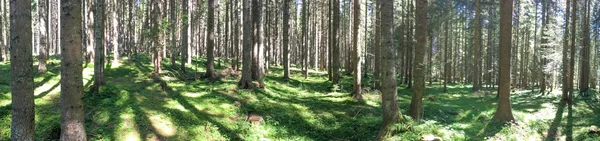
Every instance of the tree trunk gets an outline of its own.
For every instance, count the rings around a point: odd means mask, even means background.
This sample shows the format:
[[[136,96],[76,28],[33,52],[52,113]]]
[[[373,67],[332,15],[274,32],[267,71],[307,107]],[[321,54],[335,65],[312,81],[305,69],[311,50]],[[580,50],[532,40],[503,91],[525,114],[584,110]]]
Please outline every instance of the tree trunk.
[[[61,140],[75,140],[82,141],[86,140],[86,136],[84,120],[84,105],[82,97],[83,97],[82,64],[81,60],[82,56],[81,29],[82,18],[80,13],[82,12],[81,5],[81,0],[62,0],[61,5],[61,36],[65,38],[61,38],[62,49],[61,72],[61,93],[60,97],[61,117]]]
[[[570,7],[570,0],[566,0],[566,5],[565,22],[565,30],[563,36],[563,59],[562,57],[563,65],[563,78],[562,97],[561,101],[563,102],[567,102],[568,100],[568,95],[569,89],[568,89],[570,69],[569,66],[569,46],[569,42],[568,38],[569,34],[569,27]]]
[[[242,71],[242,77],[238,85],[239,88],[245,89],[249,89],[254,87],[252,83],[252,70],[251,72],[252,64],[252,55],[251,57],[252,49],[252,27],[250,13],[250,0],[243,0],[243,33],[243,57],[242,62],[243,60]]]
[[[188,20],[190,16],[189,17],[188,10],[188,0],[182,0],[182,10],[183,12],[182,21],[181,21],[183,25],[182,27],[181,34],[181,46],[180,50],[181,56],[181,65],[180,70],[183,72],[185,72],[185,65],[187,61],[188,63],[189,54],[188,50],[189,46],[188,41]],[[171,58],[174,59],[176,58]]]
[[[289,60],[289,32],[288,34],[290,26],[289,21],[290,17],[289,10],[289,4],[290,0],[284,0],[283,5],[283,32],[282,30],[283,34],[283,64],[284,72],[283,70],[284,75],[284,79],[289,79],[290,77],[290,73],[289,69],[290,65]]]
[[[32,30],[31,1],[10,1],[10,25],[10,41],[12,46],[10,47],[11,61],[10,65],[11,73],[11,87],[12,105],[11,140],[34,140],[35,124],[34,81],[32,49]]]
[[[353,65],[354,73],[354,77],[353,94],[353,98],[360,100],[363,100],[361,89],[361,61],[362,59],[360,55],[361,55],[362,51],[361,52],[361,47],[358,46],[358,32],[360,20],[360,4],[359,0],[353,0],[353,4],[354,8],[353,13],[354,11],[353,32],[353,40],[352,38],[354,51],[353,54],[353,59],[354,67]]]
[[[501,122],[513,121],[514,119],[512,112],[510,97],[510,74],[511,61],[510,58],[511,54],[512,30],[512,22],[513,0],[502,0],[500,3],[500,54],[499,53],[500,58],[499,62],[500,66],[499,79],[500,80],[498,89],[499,95],[499,101],[497,110],[493,118]]]
[[[474,47],[473,53],[475,58],[473,64],[474,62],[474,72],[472,78],[473,76],[473,85],[472,90],[474,91],[478,91],[480,87],[479,77],[480,71],[479,72],[480,64],[480,58],[479,49],[481,46],[481,41],[480,43],[481,38],[479,30],[481,28],[480,17],[480,11],[479,0],[476,0],[475,5],[476,12],[474,22],[474,38],[473,42],[474,44],[473,49]]]
[[[104,0],[95,0],[94,4],[95,6],[94,19],[94,25],[95,29],[94,30],[95,46],[94,69],[94,83],[92,87],[92,91],[95,92],[99,92],[99,87],[105,83],[104,80],[104,67],[105,62],[104,49],[104,33],[104,26],[105,22],[104,17]]]
[[[308,15],[307,17],[308,9],[308,2],[307,0],[303,0],[302,3],[302,19],[301,23],[302,29],[301,37],[302,49],[302,71],[304,71],[304,74],[306,80],[308,77],[308,63],[309,65],[308,58],[308,45],[307,38],[308,40],[307,29],[307,25],[308,19],[307,21]]]
[[[336,86],[339,82],[340,78],[340,73],[339,71],[341,58],[340,57],[340,50],[337,34],[339,27],[340,13],[339,0],[333,0],[333,19],[332,40],[330,40],[332,43],[332,71],[332,84]]]
[[[587,15],[588,11],[589,4],[589,0],[585,0],[583,9],[583,13],[582,17],[584,18],[582,21],[583,35],[582,33],[583,38],[582,49],[580,52],[581,61],[580,62],[580,77],[579,88],[580,92],[584,93],[588,91],[589,87],[589,83],[590,77],[589,73],[590,71],[590,64],[589,60],[590,56],[589,37],[590,33],[589,32],[589,22],[588,24],[589,19]]]
[[[262,9],[263,11],[262,1],[258,0],[254,0],[252,1],[253,11],[252,15],[253,21],[253,32],[254,30],[253,41],[254,46],[253,48],[255,52],[254,56],[255,60],[253,63],[256,63],[251,67],[255,67],[253,74],[257,75],[253,78],[258,81],[259,85],[258,87],[263,88],[264,86],[264,51],[263,36],[264,30],[263,25],[265,24],[261,24],[262,20]]]
[[[571,23],[571,25],[572,29],[570,38],[571,36],[570,57],[570,64],[569,62],[570,67],[568,83],[569,91],[567,103],[570,105],[572,105],[573,101],[573,90],[574,84],[573,80],[574,76],[574,71],[575,71],[574,67],[575,61],[574,63],[575,57],[575,48],[577,28],[576,26],[577,16],[577,0],[573,0],[571,4],[572,4]]]
[[[415,62],[413,63],[414,67],[414,78],[415,82],[414,82],[412,98],[410,105],[409,114],[415,121],[419,121],[422,117],[423,111],[423,105],[422,101],[423,95],[425,91],[425,76],[426,68],[424,60],[425,58],[427,26],[427,6],[428,0],[418,0],[416,4],[416,23],[417,27],[415,32],[417,41],[414,52]]]
[[[450,63],[448,60],[450,57],[448,53],[450,49],[448,46],[448,37],[449,37],[448,33],[448,29],[449,29],[448,25],[450,21],[449,19],[446,19],[446,21],[444,24],[445,28],[444,43],[444,71],[443,69],[444,73],[444,82],[443,91],[444,93],[448,92],[447,88],[447,84],[449,80],[449,71]],[[448,0],[446,0],[446,12],[449,12],[450,8],[450,1]]]
[[[211,79],[215,77],[214,62],[214,48],[215,48],[214,44],[215,40],[214,25],[214,21],[215,17],[214,10],[215,7],[214,0],[208,0],[207,5],[208,9],[207,16],[207,23],[206,21],[207,27],[207,35],[206,39],[207,55],[206,69],[206,73],[204,77]]]
[[[152,73],[158,74],[162,72],[162,59],[164,56],[164,47],[163,45],[164,35],[161,28],[163,17],[163,13],[162,15],[164,8],[162,2],[162,0],[152,0],[153,6],[152,10],[153,20],[153,28],[154,32],[152,32],[153,36],[152,42],[153,42],[152,48],[153,50],[153,55],[152,61],[153,59],[154,72]]]
[[[47,59],[48,61],[48,48],[47,44],[48,40],[47,35],[47,30],[48,26],[46,19],[47,19],[48,7],[47,0],[38,0],[38,12],[39,20],[38,18],[39,24],[39,28],[38,35],[39,45],[38,49],[39,53],[38,60],[38,72],[43,73],[47,72],[46,63]]]
[[[396,77],[396,59],[393,35],[393,21],[394,13],[393,0],[380,0],[378,4],[380,5],[381,9],[381,21],[382,41],[381,50],[382,60],[382,89],[382,96],[383,122],[378,134],[376,140],[384,140],[386,136],[390,135],[390,127],[394,124],[402,120],[403,120],[398,106],[398,97],[397,92]]]

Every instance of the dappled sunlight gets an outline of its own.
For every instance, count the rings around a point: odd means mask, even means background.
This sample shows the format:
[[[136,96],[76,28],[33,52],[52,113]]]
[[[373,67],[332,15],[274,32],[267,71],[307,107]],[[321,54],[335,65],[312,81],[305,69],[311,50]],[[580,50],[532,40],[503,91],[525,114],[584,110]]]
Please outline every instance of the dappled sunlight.
[[[127,108],[119,115],[120,121],[122,121],[118,126],[116,130],[115,129],[116,134],[117,134],[121,135],[117,137],[117,140],[138,141],[142,140],[139,132],[137,128],[135,128],[139,123],[136,122],[135,115],[134,116],[133,111],[131,108]]]
[[[174,136],[177,132],[177,130],[173,123],[170,119],[169,117],[166,117],[161,114],[159,114],[152,112],[146,112],[147,116],[149,116],[149,119],[152,125],[158,134],[159,134],[164,137],[170,137]]]

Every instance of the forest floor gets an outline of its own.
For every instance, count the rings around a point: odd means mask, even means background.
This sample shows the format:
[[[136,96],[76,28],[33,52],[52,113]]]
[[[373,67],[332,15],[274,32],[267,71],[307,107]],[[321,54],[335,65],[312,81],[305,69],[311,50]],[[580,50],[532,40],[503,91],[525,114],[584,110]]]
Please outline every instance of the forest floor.
[[[102,88],[100,93],[87,93],[88,89],[92,82],[93,64],[86,64],[84,71],[86,131],[90,140],[294,140],[371,140],[375,138],[381,122],[380,97],[377,92],[367,91],[364,102],[353,100],[349,95],[351,88],[351,76],[345,76],[339,87],[332,87],[325,73],[311,73],[308,79],[304,79],[299,71],[292,71],[292,78],[286,81],[282,79],[282,72],[280,68],[272,68],[265,79],[266,89],[242,90],[236,88],[237,78],[233,77],[212,81],[197,78],[204,70],[202,61],[196,61],[188,67],[188,73],[181,74],[176,71],[165,60],[164,71],[159,78],[151,76],[152,67],[148,57],[138,56],[133,58],[123,58],[119,64],[108,64],[106,68],[106,77],[107,85]],[[424,105],[424,120],[418,122],[410,120],[394,126],[397,131],[393,139],[404,140],[418,140],[421,136],[430,134],[449,140],[563,140],[571,138],[577,140],[598,140],[598,135],[588,135],[588,127],[592,125],[600,125],[600,105],[596,92],[587,96],[576,94],[575,105],[571,108],[559,102],[559,92],[542,95],[538,91],[524,90],[516,90],[511,94],[513,112],[517,121],[510,124],[501,124],[491,120],[497,105],[494,90],[477,93],[472,93],[470,85],[450,85],[447,93],[441,93],[441,85],[428,85]],[[57,140],[60,133],[59,109],[60,81],[59,61],[54,58],[49,63],[49,71],[44,74],[36,74],[35,81],[36,127],[36,140]],[[10,140],[11,105],[9,64],[0,64],[0,140]],[[400,108],[403,114],[407,114],[412,92],[403,85],[398,86]],[[245,121],[246,113],[258,114],[264,118],[264,123],[252,124]],[[236,102],[242,103],[242,108],[236,106]],[[216,70],[225,70],[222,66]]]

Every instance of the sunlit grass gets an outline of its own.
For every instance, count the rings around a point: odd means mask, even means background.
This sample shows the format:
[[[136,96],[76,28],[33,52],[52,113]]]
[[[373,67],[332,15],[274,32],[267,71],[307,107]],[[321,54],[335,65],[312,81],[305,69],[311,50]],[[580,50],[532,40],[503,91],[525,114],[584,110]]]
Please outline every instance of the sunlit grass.
[[[134,56],[130,58],[123,57],[118,64],[107,64],[106,77],[107,85],[103,87],[99,93],[84,93],[87,135],[90,140],[373,140],[381,124],[380,94],[372,90],[364,94],[365,102],[360,102],[350,97],[352,85],[351,76],[344,76],[340,85],[334,86],[328,81],[326,73],[311,70],[307,80],[298,68],[292,68],[291,80],[283,80],[282,68],[274,65],[265,79],[267,87],[263,89],[243,90],[236,88],[237,78],[232,78],[215,81],[189,78],[199,78],[204,72],[204,59],[194,59],[193,63],[188,65],[187,73],[181,73],[170,65],[168,58],[164,62],[164,71],[158,81],[149,76],[153,68],[147,56]],[[516,124],[507,125],[491,121],[497,106],[494,89],[483,89],[489,94],[485,95],[471,93],[471,85],[453,84],[448,85],[448,93],[442,93],[443,86],[437,83],[427,87],[424,103],[424,120],[418,121],[409,120],[395,126],[398,130],[392,139],[405,140],[416,140],[425,135],[439,136],[445,140],[563,140],[570,137],[579,140],[588,139],[595,140],[598,136],[587,136],[587,127],[600,124],[600,119],[596,118],[600,110],[598,102],[586,97],[576,96],[576,104],[571,110],[559,103],[560,92],[554,92],[547,95],[541,95],[538,90],[515,90],[512,95],[513,112],[517,120]],[[53,59],[49,65],[49,71],[44,74],[36,74],[36,140],[56,140],[60,134],[59,109],[60,79],[59,60]],[[0,64],[0,140],[8,140],[10,136],[10,76],[8,64]],[[400,84],[398,88],[400,110],[403,114],[407,114],[413,91]],[[93,63],[85,64],[83,80],[87,90],[91,84],[93,73]],[[247,113],[260,114],[264,119],[264,123],[252,124],[244,120]],[[244,103],[242,109],[234,105],[236,101]],[[368,85],[373,81],[365,78],[363,84]],[[161,81],[167,84],[167,90],[160,86]],[[223,63],[217,70],[221,70],[229,64]],[[433,97],[436,101],[430,101],[427,97]]]

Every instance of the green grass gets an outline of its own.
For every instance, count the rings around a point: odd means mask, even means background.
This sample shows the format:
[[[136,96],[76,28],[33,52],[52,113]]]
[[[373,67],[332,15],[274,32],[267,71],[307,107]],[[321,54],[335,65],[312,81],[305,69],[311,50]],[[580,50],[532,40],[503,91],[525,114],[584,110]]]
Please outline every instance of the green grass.
[[[195,78],[204,72],[204,59],[195,60],[186,73],[174,71],[166,59],[164,67],[165,71],[158,80],[150,76],[152,69],[149,58],[141,55],[130,58],[123,58],[119,64],[108,64],[106,72],[107,85],[102,88],[100,93],[85,93],[85,115],[87,135],[90,140],[278,140],[374,140],[381,122],[380,95],[372,91],[366,93],[364,102],[353,100],[349,95],[351,88],[351,76],[344,76],[339,86],[333,88],[324,73],[311,73],[307,80],[299,71],[292,71],[292,78],[288,81],[282,80],[282,70],[278,67],[271,68],[265,79],[266,89],[241,90],[236,88],[237,78],[226,78],[216,81],[200,79],[194,80],[186,80],[182,78]],[[427,86],[424,110],[424,120],[418,121],[408,120],[393,127],[397,130],[391,140],[418,140],[421,136],[430,134],[441,137],[446,140],[563,140],[570,137],[576,140],[599,140],[597,136],[587,136],[587,128],[591,125],[600,125],[600,105],[597,101],[595,92],[586,98],[577,95],[575,105],[571,108],[559,103],[559,93],[544,95],[527,90],[516,90],[512,95],[512,106],[517,122],[513,124],[496,123],[491,120],[497,105],[495,94],[490,90],[490,96],[474,95],[470,90],[470,85],[449,85],[449,93],[441,93],[441,85]],[[60,91],[60,81],[59,61],[53,59],[49,65],[49,72],[44,74],[36,74],[35,81],[36,91],[36,140],[58,140],[60,129],[58,104]],[[0,64],[0,140],[10,140],[10,64]],[[399,102],[402,113],[406,115],[411,96],[411,90],[399,85]],[[243,120],[246,112],[262,115],[265,120],[263,124],[251,124]],[[87,64],[84,70],[84,83],[87,91],[92,82],[93,64]],[[235,100],[245,104],[241,109],[234,105]],[[159,86],[163,81],[169,86],[165,91]],[[436,101],[427,100],[431,95]]]

